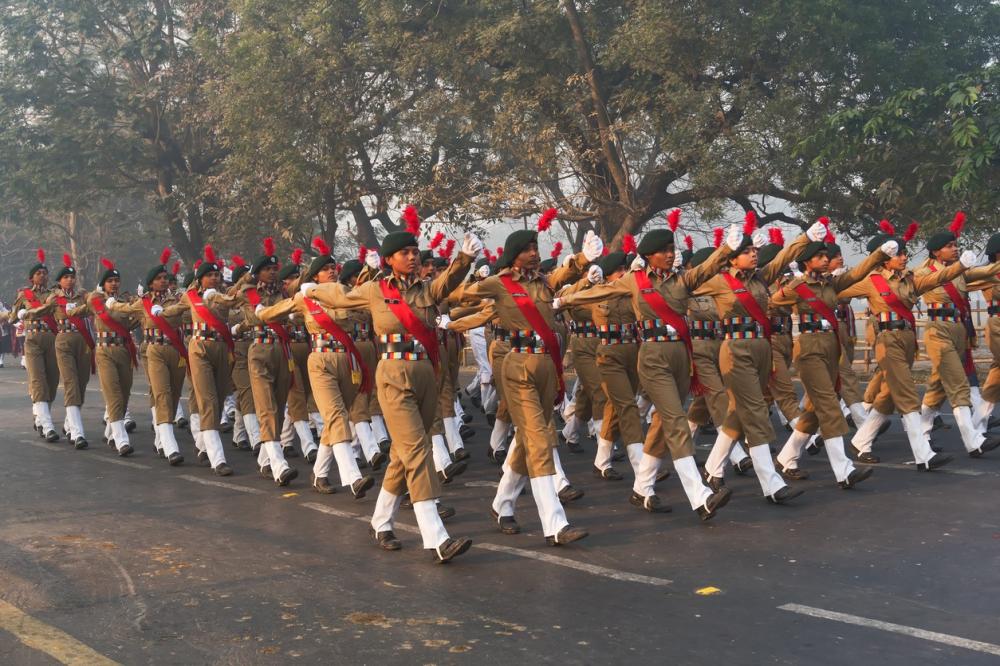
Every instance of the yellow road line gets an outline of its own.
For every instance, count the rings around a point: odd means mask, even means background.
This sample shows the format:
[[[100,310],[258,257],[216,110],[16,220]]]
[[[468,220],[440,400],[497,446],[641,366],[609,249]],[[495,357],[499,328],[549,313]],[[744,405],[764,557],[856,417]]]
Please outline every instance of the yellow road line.
[[[118,663],[102,655],[64,632],[29,615],[9,603],[0,600],[0,629],[13,635],[28,647],[45,653],[61,663],[73,666],[116,666]]]

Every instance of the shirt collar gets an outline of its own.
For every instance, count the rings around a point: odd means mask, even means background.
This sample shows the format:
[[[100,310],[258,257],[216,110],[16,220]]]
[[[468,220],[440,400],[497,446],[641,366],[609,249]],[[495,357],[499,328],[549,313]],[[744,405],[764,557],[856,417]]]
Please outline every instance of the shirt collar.
[[[671,269],[658,269],[651,266],[647,266],[647,271],[649,275],[657,277],[664,281],[670,278],[675,272]]]

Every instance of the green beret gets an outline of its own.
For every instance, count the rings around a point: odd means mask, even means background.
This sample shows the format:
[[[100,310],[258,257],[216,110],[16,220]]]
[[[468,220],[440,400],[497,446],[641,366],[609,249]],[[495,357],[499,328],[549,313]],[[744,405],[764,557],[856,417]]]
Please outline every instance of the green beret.
[[[540,270],[543,272],[550,272],[555,269],[557,263],[557,259],[553,258],[548,258],[540,262]]]
[[[42,270],[48,270],[47,266],[43,263],[39,262],[32,266],[29,271],[28,276],[30,280],[37,271]]]
[[[784,246],[772,243],[769,243],[761,247],[758,253],[758,268],[761,268],[765,266],[773,260],[783,248]]]
[[[233,284],[237,283],[246,273],[250,272],[251,268],[249,264],[244,264],[236,267],[232,269],[231,280]]]
[[[691,268],[696,268],[707,260],[714,252],[716,248],[710,247],[704,247],[706,248],[701,248],[694,252],[690,261]]]
[[[382,258],[388,258],[396,252],[408,247],[419,247],[418,239],[412,233],[405,231],[399,231],[388,234],[381,243],[379,252]]]
[[[474,270],[478,270],[484,266],[490,265],[489,260],[484,257],[477,260],[474,266]]]
[[[616,251],[600,258],[597,263],[601,268],[604,275],[609,275],[626,266],[626,256],[624,252]]]
[[[151,283],[162,273],[167,273],[168,277],[173,277],[166,265],[156,265],[147,272],[145,280],[145,284],[147,288],[151,288]]]
[[[121,278],[121,274],[116,268],[112,267],[113,268],[107,268],[100,276],[98,281],[98,285],[103,286],[106,281],[112,278]]]
[[[433,260],[433,264],[434,268],[446,268],[449,264],[449,260],[444,257],[435,257]]]
[[[992,262],[996,260],[997,253],[1000,253],[1000,232],[991,236],[986,244],[985,253],[988,260]]]
[[[828,257],[832,259],[842,255],[842,250],[838,243],[827,243],[827,251]]]
[[[322,254],[312,259],[307,269],[301,273],[301,279],[305,282],[312,281],[318,273],[326,266],[330,264],[336,264],[335,258],[329,254]]]
[[[866,248],[869,253],[873,252],[881,246],[885,242],[894,238],[888,235],[880,233],[875,236],[867,243]]]
[[[929,237],[926,244],[928,251],[932,253],[942,248],[949,243],[957,241],[955,234],[948,230],[944,231],[940,231]]]
[[[681,260],[682,266],[686,266],[690,263],[694,253],[692,250],[684,249],[681,254]]]
[[[420,252],[420,256],[419,260],[422,265],[428,262],[433,262],[434,258],[432,250],[423,250]]]
[[[496,266],[497,270],[511,266],[518,255],[532,243],[537,243],[537,231],[533,230],[518,230],[509,235],[506,240],[502,253],[498,259]]]
[[[646,233],[638,245],[637,251],[640,256],[646,256],[666,249],[674,244],[674,235],[672,231],[668,229],[655,229]]]
[[[339,280],[342,284],[349,285],[356,276],[362,271],[363,265],[358,259],[350,259],[342,265]]]
[[[263,269],[270,266],[278,266],[278,258],[274,255],[262,255],[257,257],[251,266],[250,271],[252,275],[256,275]]]
[[[56,283],[63,277],[69,275],[76,276],[76,269],[72,266],[63,266],[54,277]]]
[[[207,274],[211,272],[221,272],[222,269],[220,264],[206,261],[203,261],[199,266],[195,273],[195,280],[199,280]]]
[[[800,269],[804,267],[802,264],[811,259],[821,252],[826,252],[827,248],[826,243],[819,241],[813,241],[808,243],[798,256],[797,260],[800,265]]]
[[[290,262],[280,268],[277,278],[280,281],[293,277],[298,277],[300,274],[300,265]]]

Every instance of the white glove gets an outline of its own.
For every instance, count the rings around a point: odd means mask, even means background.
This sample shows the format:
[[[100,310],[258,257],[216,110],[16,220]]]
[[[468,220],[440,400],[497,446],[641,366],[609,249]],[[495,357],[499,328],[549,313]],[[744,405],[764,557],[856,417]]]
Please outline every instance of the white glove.
[[[381,260],[378,250],[370,249],[366,251],[365,261],[366,265],[372,269],[377,270],[380,268]]]
[[[110,296],[105,299],[105,304],[108,308],[109,307],[113,306],[117,301],[116,300],[113,296]]]
[[[977,264],[977,257],[976,253],[970,250],[965,250],[961,255],[959,260],[962,265],[967,268],[971,268]]]
[[[154,316],[159,316],[163,312],[163,308],[160,304],[155,304],[151,306],[151,314]]]
[[[462,248],[462,253],[475,258],[483,249],[483,243],[478,237],[471,233],[465,232]]]
[[[443,330],[448,330],[450,324],[452,320],[450,318],[447,314],[440,314],[437,319],[437,327]],[[463,247],[463,253],[465,253],[464,245]]]
[[[832,277],[838,277],[841,275],[845,274],[847,272],[847,268],[842,266],[843,267],[838,268],[831,272]]]
[[[27,313],[27,311],[24,307],[17,312],[17,316],[18,320],[23,320]]]
[[[211,288],[204,290],[202,297],[203,299],[207,299],[210,298],[218,293],[216,289],[212,288]]]
[[[259,304],[255,307],[254,311],[255,317],[256,315],[259,319],[260,312],[264,309],[265,306],[263,304]]]
[[[588,261],[593,261],[602,255],[604,247],[603,240],[592,231],[588,231],[584,238],[583,242],[582,251]]]
[[[586,277],[591,284],[600,284],[604,279],[603,269],[598,265],[594,264],[589,269]]]
[[[674,260],[673,259],[672,269],[675,271],[681,268],[683,261],[682,252],[678,251],[675,251]]]
[[[562,299],[558,297],[555,297],[552,303],[552,306],[554,310],[558,310],[562,308]]]
[[[767,244],[768,240],[766,236],[763,231],[758,229],[752,235],[752,242],[755,248],[759,249]]]
[[[889,240],[882,244],[880,248],[882,252],[891,257],[895,257],[897,255],[899,248],[897,241],[893,240]]]
[[[797,261],[793,261],[789,263],[789,269],[796,278],[802,277],[803,273],[799,270],[799,266]]]
[[[484,279],[490,276],[491,271],[490,266],[487,264],[482,266],[477,270],[477,274],[479,277]]]
[[[137,291],[136,289],[137,296],[143,296],[145,292],[145,290],[141,284],[137,286]]]
[[[742,243],[743,239],[743,231],[737,224],[732,224],[728,229],[725,242],[732,252],[736,252]]]
[[[239,335],[240,331],[240,326],[241,325],[238,324],[231,326],[230,330],[232,335],[235,336]]]
[[[309,290],[318,285],[313,282],[307,282],[301,284],[299,290],[304,297],[308,297]]]
[[[567,268],[571,265],[575,258],[575,255],[570,254],[565,257],[562,262],[563,268]]]
[[[297,320],[298,314],[299,313],[293,312],[292,312],[288,314],[288,318],[289,322],[294,322]]]
[[[806,234],[809,240],[815,242],[821,242],[826,236],[828,230],[826,226],[820,222],[816,222],[806,230]]]
[[[630,268],[632,271],[636,271],[643,270],[646,266],[646,262],[642,256],[636,256],[631,265]]]

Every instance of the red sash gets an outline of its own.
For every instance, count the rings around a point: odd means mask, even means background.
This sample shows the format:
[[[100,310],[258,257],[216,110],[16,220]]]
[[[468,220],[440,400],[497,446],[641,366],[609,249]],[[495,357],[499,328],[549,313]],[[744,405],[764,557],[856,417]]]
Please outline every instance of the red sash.
[[[326,312],[318,303],[308,297],[303,297],[303,301],[314,320],[322,327],[325,332],[335,338],[347,351],[352,361],[352,365],[360,368],[360,392],[365,393],[370,393],[373,383],[370,372],[353,340]]]
[[[111,329],[117,336],[122,338],[129,353],[133,367],[138,369],[138,353],[134,341],[130,332],[119,322],[113,318],[106,308],[104,299],[94,296],[91,300],[90,304],[95,313],[107,327]]]
[[[771,323],[765,312],[760,305],[742,282],[728,271],[723,271],[721,274],[728,284],[739,302],[748,313],[762,329],[766,338],[770,340],[772,333]]]
[[[843,349],[839,333],[839,324],[834,312],[827,304],[823,301],[803,282],[796,286],[795,290],[802,300],[809,304],[813,311],[822,316],[825,321],[829,324],[836,337],[839,353],[843,354]],[[835,387],[839,394],[841,386],[841,380],[838,372]]]
[[[187,291],[187,295],[192,304],[193,308],[202,320],[220,335],[231,353],[234,353],[234,341],[230,329],[213,314],[206,306],[197,290],[192,288]]]
[[[26,302],[33,308],[37,308],[42,306],[41,302],[36,297],[32,289],[26,287],[23,291]],[[40,318],[50,329],[53,334],[58,333],[58,327],[57,323],[52,315],[46,315]]]
[[[899,298],[891,289],[887,281],[883,276],[874,273],[869,276],[871,281],[888,307],[902,319],[908,322],[915,333],[916,325],[915,318],[911,309],[903,304]]]
[[[971,308],[967,298],[963,297],[952,281],[947,281],[942,286],[955,307],[959,310],[962,322],[966,329],[968,337],[970,341],[975,340],[977,336],[974,325],[971,319]],[[973,386],[978,386],[978,378],[975,372],[975,367],[972,354],[971,344],[967,344],[963,366],[968,377],[977,377],[976,382]],[[937,269],[932,262],[929,266],[931,272],[937,272]]]
[[[534,301],[524,288],[509,275],[501,275],[499,279],[511,296],[519,310],[527,320],[532,330],[542,338],[548,353],[555,367],[559,384],[559,388],[555,403],[561,403],[565,394],[565,383],[563,375],[562,352],[557,336],[542,316],[536,306]]]
[[[387,280],[379,280],[379,285],[385,300],[386,304],[410,335],[417,339],[425,349],[437,373],[439,367],[440,357],[438,342],[434,330],[428,327],[413,311],[403,298],[398,288]]]
[[[146,296],[142,298],[142,302],[147,315],[153,322],[162,335],[167,338],[186,364],[188,356],[187,350],[182,339],[176,329],[170,326],[169,322],[161,316],[152,314],[152,296]]]
[[[653,288],[651,281],[645,271],[640,270],[633,273],[635,281],[646,304],[656,313],[657,317],[675,329],[688,351],[691,382],[690,389],[691,393],[698,395],[704,394],[705,390],[699,379],[696,366],[693,360],[693,346],[689,328],[685,318],[672,309],[660,293]]]
[[[94,354],[95,342],[86,324],[82,318],[75,316],[70,316],[67,311],[68,300],[64,297],[56,295],[55,299],[64,312],[66,319],[70,321],[84,340],[91,351],[91,370],[92,374],[96,374],[96,359]]]

